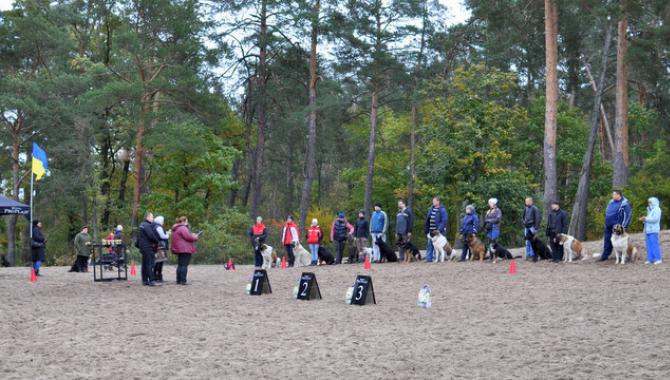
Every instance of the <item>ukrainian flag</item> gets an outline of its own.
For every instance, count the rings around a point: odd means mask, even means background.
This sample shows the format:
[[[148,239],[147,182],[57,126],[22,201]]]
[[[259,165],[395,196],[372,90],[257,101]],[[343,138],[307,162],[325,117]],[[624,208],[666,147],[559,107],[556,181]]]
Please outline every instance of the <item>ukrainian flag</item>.
[[[40,180],[48,169],[48,164],[46,152],[35,143],[33,143],[32,150],[32,171],[35,176],[36,174],[36,179]]]

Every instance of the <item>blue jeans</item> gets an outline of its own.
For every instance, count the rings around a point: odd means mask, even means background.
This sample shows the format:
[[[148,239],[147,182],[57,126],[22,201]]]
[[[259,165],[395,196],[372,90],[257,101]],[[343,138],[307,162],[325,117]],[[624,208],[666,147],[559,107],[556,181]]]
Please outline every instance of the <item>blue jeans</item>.
[[[534,252],[532,248],[531,241],[526,239],[525,241],[525,245],[526,257],[530,257],[534,256]],[[525,228],[524,229],[524,236],[525,238],[530,236],[533,235],[532,229],[527,227]]]
[[[433,248],[432,240],[430,239],[428,239],[425,261],[428,262],[432,262],[433,260],[434,246]]]
[[[309,248],[311,253],[311,262],[314,263],[318,262],[318,256],[319,244],[309,244]]]
[[[647,257],[647,261],[651,262],[662,261],[662,252],[659,243],[658,239],[659,233],[648,233],[644,235],[646,239]]]

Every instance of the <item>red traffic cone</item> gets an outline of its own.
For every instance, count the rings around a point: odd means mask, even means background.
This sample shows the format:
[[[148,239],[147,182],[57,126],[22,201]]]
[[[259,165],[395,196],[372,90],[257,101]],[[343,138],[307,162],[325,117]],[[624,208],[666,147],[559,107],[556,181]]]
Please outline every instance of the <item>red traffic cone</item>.
[[[516,274],[516,269],[515,260],[513,259],[510,261],[509,274]]]
[[[371,267],[371,265],[370,260],[368,255],[366,255],[364,263],[364,269],[369,271]]]
[[[131,276],[136,276],[136,270],[134,261],[131,262],[131,267],[130,272]]]
[[[31,274],[30,279],[31,283],[35,283],[37,280],[36,273],[34,268],[31,268]]]
[[[282,269],[286,269],[287,267],[286,256],[282,256],[281,267]]]

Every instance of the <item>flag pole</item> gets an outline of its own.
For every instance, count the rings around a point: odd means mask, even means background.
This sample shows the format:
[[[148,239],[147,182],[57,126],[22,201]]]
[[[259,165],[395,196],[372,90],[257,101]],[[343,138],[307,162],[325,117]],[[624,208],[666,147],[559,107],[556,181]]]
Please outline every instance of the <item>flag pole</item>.
[[[31,175],[30,196],[30,227],[29,225],[30,233],[30,238],[32,242],[33,234],[33,228],[32,224],[33,220],[33,195],[34,173],[31,169]]]

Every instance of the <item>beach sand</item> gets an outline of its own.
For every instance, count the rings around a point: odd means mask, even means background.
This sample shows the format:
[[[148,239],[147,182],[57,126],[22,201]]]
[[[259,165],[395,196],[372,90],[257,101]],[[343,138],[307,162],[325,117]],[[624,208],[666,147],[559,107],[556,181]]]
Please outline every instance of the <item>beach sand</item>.
[[[361,264],[306,268],[272,269],[268,271],[273,294],[249,297],[244,290],[254,268],[240,265],[236,271],[227,271],[221,266],[190,266],[188,286],[167,285],[153,288],[142,286],[138,275],[127,282],[93,283],[93,274],[68,273],[65,267],[45,267],[37,283],[30,283],[28,268],[0,268],[0,316],[0,379],[241,379],[256,378],[349,379],[361,377],[379,379],[670,379],[670,258],[661,266],[644,266],[644,244],[640,244],[643,260],[623,266],[591,260],[569,264],[516,262],[517,275],[508,274],[508,263],[373,264],[370,273]],[[358,274],[371,274],[378,304],[362,306],[345,305],[344,296]],[[324,299],[303,302],[292,298],[292,290],[303,271],[314,271]],[[433,288],[433,307],[425,310],[416,306],[418,289],[425,283]],[[670,231],[661,234],[666,258],[670,253]],[[175,267],[164,268],[166,278],[174,282]]]

